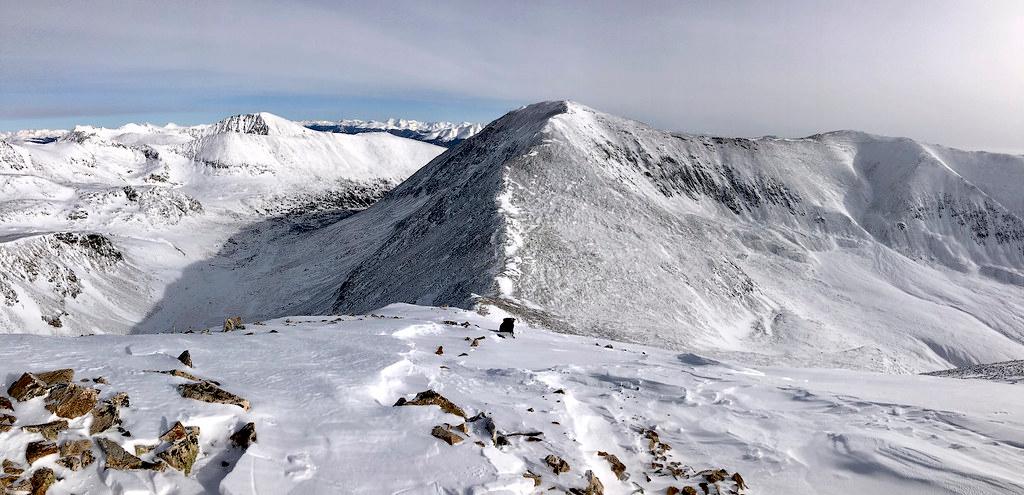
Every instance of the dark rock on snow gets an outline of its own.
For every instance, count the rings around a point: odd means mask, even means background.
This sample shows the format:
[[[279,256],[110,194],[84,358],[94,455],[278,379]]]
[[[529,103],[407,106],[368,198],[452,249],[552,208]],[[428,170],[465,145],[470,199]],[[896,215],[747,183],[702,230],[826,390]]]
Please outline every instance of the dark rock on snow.
[[[414,405],[419,406],[432,405],[436,405],[446,412],[452,414],[465,418],[466,414],[462,409],[438,393],[432,390],[429,390],[418,393],[411,401],[401,397],[393,406],[407,406]]]

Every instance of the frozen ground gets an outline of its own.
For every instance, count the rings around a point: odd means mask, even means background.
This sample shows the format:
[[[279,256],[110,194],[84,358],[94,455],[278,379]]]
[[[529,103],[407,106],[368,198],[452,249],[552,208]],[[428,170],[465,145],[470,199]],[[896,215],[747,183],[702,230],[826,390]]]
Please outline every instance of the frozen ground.
[[[200,426],[200,458],[193,473],[104,470],[102,458],[84,471],[72,473],[54,465],[55,455],[38,460],[34,467],[52,466],[63,479],[49,493],[116,493],[534,493],[533,480],[521,476],[528,470],[542,476],[539,490],[585,487],[584,473],[591,469],[609,493],[665,493],[667,486],[694,486],[703,479],[658,475],[644,430],[654,430],[670,449],[661,464],[677,463],[683,474],[714,467],[740,473],[750,487],[744,494],[1018,494],[1024,491],[1024,398],[1018,386],[986,381],[834,370],[744,366],[689,354],[517,326],[516,339],[501,339],[493,331],[503,315],[492,307],[487,315],[454,309],[393,304],[371,316],[309,316],[273,320],[228,333],[69,337],[6,335],[0,348],[0,376],[8,385],[23,372],[72,367],[80,378],[105,377],[101,398],[124,390],[132,401],[121,413],[131,437],[103,434],[127,447],[151,443],[174,421]],[[509,445],[497,449],[477,422],[464,442],[451,446],[430,435],[433,426],[464,421],[433,406],[391,407],[395,401],[429,389],[437,391],[464,409],[467,417],[486,412],[502,434],[541,432],[530,442],[527,436],[508,436]],[[188,348],[196,365],[190,371],[252,401],[251,411],[179,398],[173,386],[186,380],[145,371],[184,368],[174,357]],[[16,426],[50,420],[39,399],[15,404],[16,428],[0,435],[0,457],[21,461],[26,442],[40,439]],[[249,420],[255,422],[259,441],[246,451],[228,446],[227,435]],[[599,450],[616,455],[626,467],[628,481],[618,481]],[[565,459],[571,470],[557,476],[540,460],[551,453]],[[82,434],[89,417],[74,421],[61,440]],[[476,348],[465,339],[483,337]],[[733,483],[719,483],[727,494]]]

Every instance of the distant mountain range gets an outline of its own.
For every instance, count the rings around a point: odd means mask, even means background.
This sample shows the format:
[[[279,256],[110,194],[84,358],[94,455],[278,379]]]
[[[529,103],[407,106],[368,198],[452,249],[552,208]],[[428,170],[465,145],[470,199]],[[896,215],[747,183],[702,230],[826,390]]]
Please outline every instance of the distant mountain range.
[[[480,124],[465,122],[460,123],[444,122],[421,122],[413,120],[399,119],[389,119],[385,121],[346,120],[334,121],[305,121],[299,122],[308,128],[319,131],[352,134],[371,132],[385,132],[398,136],[426,142],[440,146],[449,147],[456,145],[480,131],[484,127]]]

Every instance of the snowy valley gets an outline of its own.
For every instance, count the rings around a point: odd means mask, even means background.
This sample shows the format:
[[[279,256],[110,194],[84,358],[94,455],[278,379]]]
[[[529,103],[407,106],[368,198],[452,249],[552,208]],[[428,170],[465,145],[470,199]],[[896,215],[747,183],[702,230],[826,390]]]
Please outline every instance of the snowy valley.
[[[670,133],[568,101],[551,101],[516,109],[486,126],[408,121],[290,121],[267,113],[243,114],[198,127],[130,125],[115,129],[81,126],[70,131],[20,131],[0,135],[0,360],[9,409],[1,405],[0,458],[12,460],[7,487],[32,488],[31,474],[51,470],[50,493],[537,493],[853,493],[1021,493],[1024,489],[1024,400],[1020,393],[1024,337],[1024,156],[967,151],[847,130],[796,139],[742,139]],[[219,388],[247,400],[245,406],[191,400],[181,391],[191,386]],[[68,389],[92,398],[76,416],[54,413]],[[93,460],[60,449],[89,438]],[[240,443],[231,436],[251,422],[259,439]],[[503,318],[516,318],[516,336],[496,333]],[[75,378],[46,380],[45,371],[73,369]],[[37,425],[68,420],[49,438]],[[395,403],[430,398],[433,406],[397,407]],[[166,452],[192,455],[184,470]],[[118,421],[93,432],[105,413]],[[20,399],[19,380],[36,387]],[[36,461],[25,452],[53,448]],[[192,364],[174,358],[188,349]]]

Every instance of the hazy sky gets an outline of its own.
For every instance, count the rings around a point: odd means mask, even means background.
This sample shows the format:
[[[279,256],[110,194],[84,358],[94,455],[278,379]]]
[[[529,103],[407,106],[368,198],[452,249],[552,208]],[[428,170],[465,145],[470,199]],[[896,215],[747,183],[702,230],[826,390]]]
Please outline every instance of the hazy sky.
[[[969,148],[1024,152],[1024,1],[931,1],[585,2],[524,1],[494,2],[260,2],[256,1],[64,2],[0,0],[0,129],[71,126],[76,123],[117,125],[130,121],[194,123],[215,121],[229,114],[265,110],[290,118],[407,118],[488,121],[517,106],[546,99],[571,99],[666,129],[737,136],[802,136],[825,130],[855,129]]]

